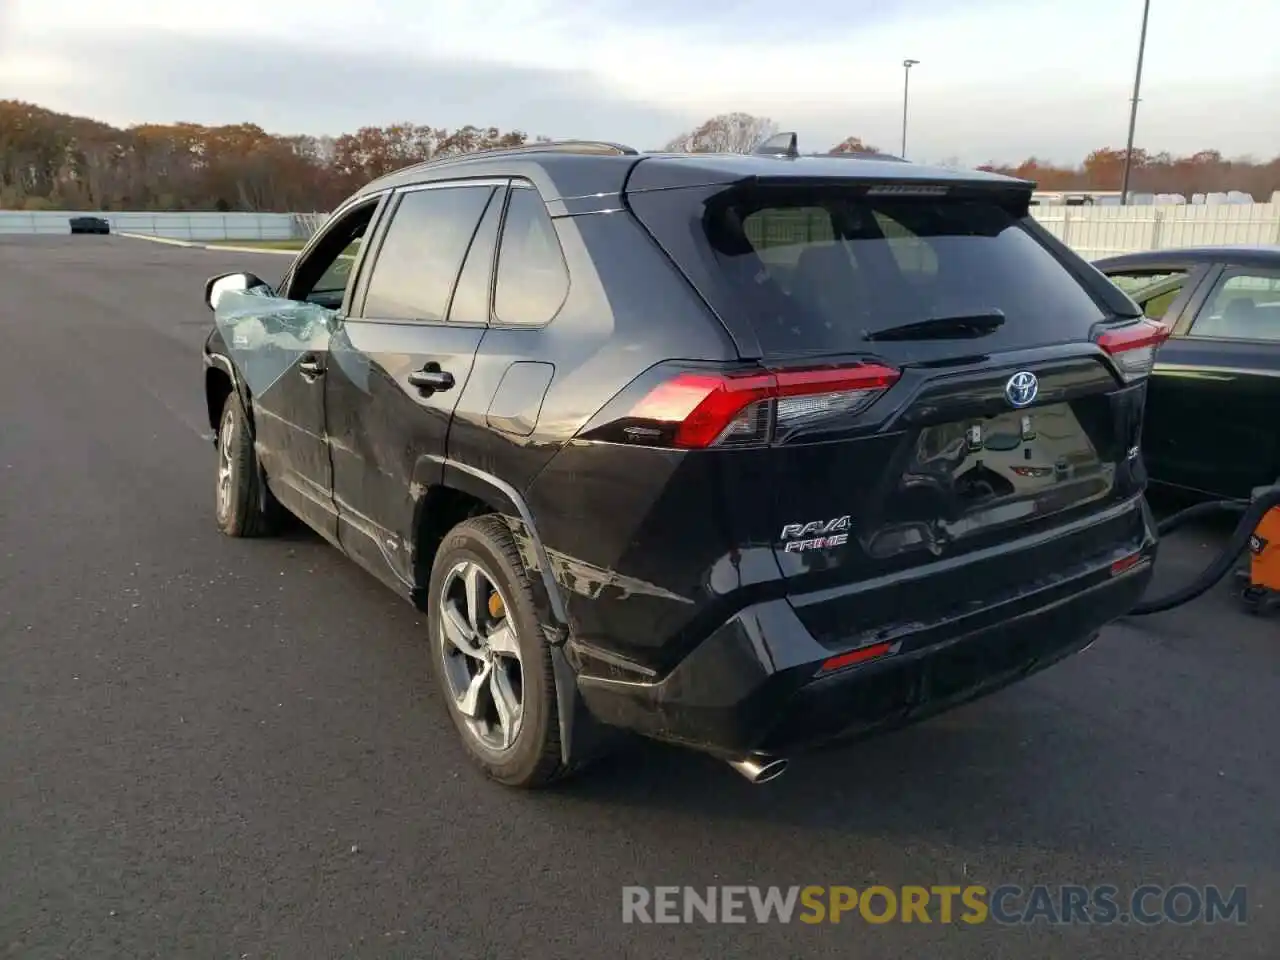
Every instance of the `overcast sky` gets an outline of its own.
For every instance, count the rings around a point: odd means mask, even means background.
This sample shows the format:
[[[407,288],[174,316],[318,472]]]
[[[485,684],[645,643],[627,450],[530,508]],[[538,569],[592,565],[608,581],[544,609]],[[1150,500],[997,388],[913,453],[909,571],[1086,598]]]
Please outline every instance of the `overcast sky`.
[[[1142,0],[610,0],[0,0],[0,94],[119,124],[184,120],[210,124],[251,121],[279,133],[342,133],[363,125],[407,121],[449,127],[472,123],[553,136],[611,139],[653,149],[713,113],[740,110],[766,115],[799,134],[802,149],[824,149],[851,133],[894,153],[900,146],[904,56],[922,61],[911,73],[909,156],[925,160],[1018,160],[1030,155],[1074,163],[1093,147],[1124,145]],[[1280,3],[1275,0],[1153,0],[1137,144],[1152,151],[1215,148],[1232,155],[1280,155]]]

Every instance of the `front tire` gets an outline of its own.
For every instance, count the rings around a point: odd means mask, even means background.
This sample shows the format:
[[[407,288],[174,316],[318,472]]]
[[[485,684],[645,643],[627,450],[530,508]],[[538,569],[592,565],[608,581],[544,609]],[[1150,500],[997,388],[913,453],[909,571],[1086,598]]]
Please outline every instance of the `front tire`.
[[[563,776],[558,713],[550,651],[540,627],[528,577],[507,527],[498,517],[486,516],[464,521],[449,532],[435,558],[430,579],[428,617],[432,665],[450,715],[469,755],[492,779],[509,786],[535,789]]]
[[[238,396],[233,390],[226,398],[220,419],[217,445],[218,463],[215,506],[218,527],[225,535],[233,537],[257,537],[273,535],[279,529],[281,508],[267,489],[256,456],[248,421]]]

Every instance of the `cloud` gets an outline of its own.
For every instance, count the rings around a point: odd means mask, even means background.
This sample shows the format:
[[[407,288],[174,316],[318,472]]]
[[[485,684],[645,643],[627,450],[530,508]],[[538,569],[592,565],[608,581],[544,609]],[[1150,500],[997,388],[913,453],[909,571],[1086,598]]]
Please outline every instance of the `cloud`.
[[[762,114],[799,133],[803,148],[822,149],[852,134],[896,152],[902,133],[902,58],[922,60],[911,74],[908,155],[919,160],[955,157],[966,164],[1027,157],[1076,162],[1094,147],[1123,145],[1141,9],[1118,13],[1111,0],[1076,0],[1068,11],[1056,0],[918,0],[808,0],[804,5],[748,0],[687,4],[680,0],[601,0],[577,7],[558,0],[359,0],[219,0],[218,4],[159,3],[154,0],[0,0],[0,86],[7,94],[115,122],[192,120],[209,123],[253,121],[275,132],[342,132],[364,125],[406,120],[451,128],[471,122],[554,136],[611,139],[653,148],[715,113],[738,110]],[[1162,0],[1152,10],[1137,140],[1147,150],[1193,151],[1211,145],[1228,154],[1275,155],[1280,124],[1280,62],[1275,57],[1222,55],[1205,34],[1202,0]],[[1257,37],[1280,31],[1280,6],[1249,0],[1214,0],[1214,24],[1246,24]]]
[[[27,97],[56,108],[82,113],[116,123],[189,121],[207,123],[253,121],[274,132],[341,133],[366,125],[408,121],[452,128],[470,123],[560,137],[617,138],[623,130],[643,147],[658,146],[692,119],[677,111],[609,95],[594,76],[582,71],[516,67],[359,50],[336,55],[300,41],[206,38],[153,30],[122,36],[68,32],[42,47],[41,69],[28,88]]]

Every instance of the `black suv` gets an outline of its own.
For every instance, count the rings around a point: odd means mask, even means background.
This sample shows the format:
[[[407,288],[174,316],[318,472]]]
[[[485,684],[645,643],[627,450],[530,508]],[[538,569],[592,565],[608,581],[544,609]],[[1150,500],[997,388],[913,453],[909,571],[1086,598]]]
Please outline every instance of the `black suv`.
[[[993,690],[1081,649],[1141,597],[1156,553],[1139,444],[1146,379],[1165,329],[1029,217],[1030,182],[859,157],[798,156],[793,141],[765,155],[658,155],[597,142],[556,144],[429,162],[375,180],[340,206],[273,289],[251,273],[214,277],[205,290],[216,321],[205,352],[208,411],[219,451],[217,523],[230,536],[264,535],[292,513],[428,614],[432,664],[466,749],[501,783],[539,786],[601,751],[620,728],[712,753],[757,783],[780,774],[792,752],[902,724]]]

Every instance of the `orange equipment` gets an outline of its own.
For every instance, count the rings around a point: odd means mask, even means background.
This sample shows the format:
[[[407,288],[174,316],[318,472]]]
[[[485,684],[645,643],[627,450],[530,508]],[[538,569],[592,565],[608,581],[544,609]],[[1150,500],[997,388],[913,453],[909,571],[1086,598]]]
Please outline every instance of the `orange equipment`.
[[[1273,507],[1265,513],[1246,543],[1248,549],[1247,584],[1242,590],[1241,598],[1251,612],[1262,613],[1280,604],[1280,507]],[[1241,568],[1240,578],[1245,580],[1246,570]]]

